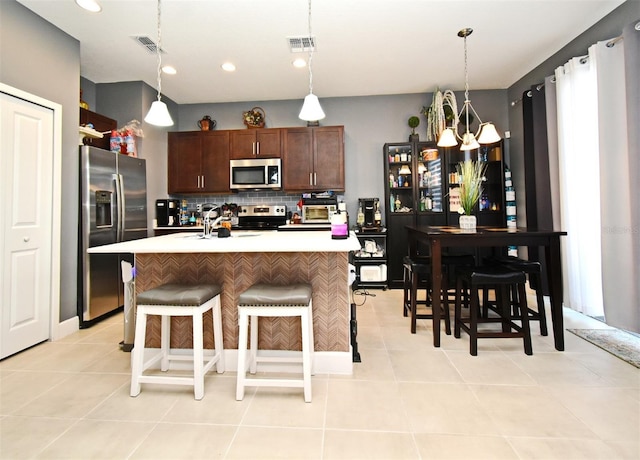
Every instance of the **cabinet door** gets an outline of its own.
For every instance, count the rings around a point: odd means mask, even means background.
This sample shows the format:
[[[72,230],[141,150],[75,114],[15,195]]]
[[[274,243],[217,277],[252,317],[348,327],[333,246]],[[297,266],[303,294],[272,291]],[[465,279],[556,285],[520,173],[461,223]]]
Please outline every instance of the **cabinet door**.
[[[168,135],[168,193],[188,193],[201,191],[201,176],[202,172],[201,151],[202,147],[201,142],[201,132],[170,132]]]
[[[474,213],[477,217],[477,224],[483,226],[506,227],[504,184],[504,165],[502,155],[502,141],[480,147],[479,149],[463,152],[458,147],[446,148],[447,168],[445,178],[447,182],[447,189],[449,197],[445,204],[448,209],[448,225],[459,225],[459,215],[457,211],[459,206],[459,191],[458,177],[456,173],[456,165],[460,162],[467,160],[481,161],[486,163],[485,181],[483,185],[483,193],[479,202],[475,208]]]
[[[413,144],[409,143],[401,143],[397,144],[385,144],[385,172],[386,178],[385,197],[386,201],[385,205],[388,212],[388,219],[392,218],[397,215],[403,216],[409,213],[413,214],[417,209],[415,201],[414,184],[417,173],[413,164],[414,155]]]
[[[256,134],[254,129],[248,129],[246,130],[235,130],[230,132],[230,158],[233,159],[255,158],[256,154]]]
[[[259,157],[268,158],[277,158],[281,157],[281,129],[273,128],[275,129],[257,129],[237,130],[231,131],[230,142],[230,159],[236,159],[255,158]]]
[[[283,188],[287,191],[307,191],[313,189],[313,133],[311,129],[307,128],[289,128],[284,130],[282,176],[283,174]]]
[[[255,129],[256,141],[257,145],[256,150],[257,157],[268,158],[281,158],[281,130],[276,128],[270,129]]]
[[[405,214],[396,213],[387,223],[387,262],[388,260],[387,277],[388,283],[391,288],[401,288],[403,285],[403,273],[404,275],[403,260],[404,256],[408,255],[408,243],[406,226],[415,224],[414,213],[403,213]]]
[[[117,121],[100,114],[81,108],[80,109],[80,124],[85,125],[89,123],[93,124],[95,130],[101,132],[111,131],[117,129]],[[110,134],[106,134],[101,138],[85,138],[83,142],[85,145],[89,145],[107,150],[110,150]]]
[[[344,162],[343,127],[327,127],[313,128],[314,140],[314,188],[317,190],[333,190],[340,191],[345,189]]]
[[[230,193],[230,176],[229,159],[230,137],[229,131],[210,131],[202,133],[202,191],[209,193]]]

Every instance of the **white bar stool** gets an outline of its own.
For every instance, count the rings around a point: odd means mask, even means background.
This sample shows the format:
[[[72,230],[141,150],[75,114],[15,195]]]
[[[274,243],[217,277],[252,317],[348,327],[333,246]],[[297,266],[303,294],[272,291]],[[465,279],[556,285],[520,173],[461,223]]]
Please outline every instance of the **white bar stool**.
[[[204,376],[215,364],[218,373],[224,373],[224,356],[220,299],[221,287],[215,284],[197,285],[166,284],[141,293],[137,297],[137,312],[134,345],[132,352],[132,372],[130,394],[133,398],[141,392],[141,383],[151,383],[175,385],[193,385],[196,401],[204,397]],[[170,354],[170,320],[172,316],[191,316],[193,321],[193,356]],[[147,315],[161,315],[161,350],[144,362]],[[168,371],[170,361],[193,361],[193,377],[144,375],[144,371],[148,369],[160,360],[162,371]],[[213,315],[214,353],[204,364],[203,335],[203,314],[211,308]]]
[[[302,283],[287,285],[275,285],[260,283],[252,286],[240,294],[238,303],[239,329],[238,362],[236,399],[240,401],[244,398],[245,387],[254,386],[287,387],[304,387],[304,396],[305,402],[311,402],[312,396],[311,387],[312,359],[314,348],[312,304],[312,285]],[[269,317],[286,317],[299,316],[301,320],[302,344],[302,351],[300,355],[293,357],[270,357],[258,355],[258,320],[260,316]],[[269,378],[247,378],[247,346],[249,317],[251,330],[249,357],[250,374],[256,374],[257,362],[282,363],[302,363],[302,378],[295,379]]]

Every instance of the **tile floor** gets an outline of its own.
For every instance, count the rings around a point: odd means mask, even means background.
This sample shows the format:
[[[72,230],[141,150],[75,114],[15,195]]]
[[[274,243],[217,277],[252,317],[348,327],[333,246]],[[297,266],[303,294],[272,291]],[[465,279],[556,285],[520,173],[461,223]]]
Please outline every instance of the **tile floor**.
[[[362,363],[355,364],[353,376],[317,375],[313,377],[313,403],[304,404],[300,389],[250,389],[242,403],[234,399],[235,372],[207,375],[204,400],[195,402],[190,388],[146,385],[137,399],[129,397],[129,355],[117,348],[122,336],[122,319],[119,315],[57,342],[43,344],[0,362],[0,459],[53,458],[88,459],[197,459],[220,458],[268,459],[275,458],[300,459],[640,459],[640,371],[570,333],[565,333],[566,352],[556,352],[551,337],[540,337],[537,322],[533,326],[534,356],[525,356],[520,339],[486,339],[480,341],[478,357],[468,355],[468,339],[443,335],[441,349],[433,348],[430,321],[420,320],[417,335],[410,334],[408,319],[401,316],[401,291],[371,290],[375,296],[358,297],[358,334]],[[565,327],[606,327],[601,323],[571,311],[565,311]]]

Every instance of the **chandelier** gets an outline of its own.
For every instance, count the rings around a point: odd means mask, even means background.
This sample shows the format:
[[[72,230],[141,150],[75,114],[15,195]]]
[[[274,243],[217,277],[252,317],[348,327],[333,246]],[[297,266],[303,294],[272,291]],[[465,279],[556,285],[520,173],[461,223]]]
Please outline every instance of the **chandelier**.
[[[302,109],[299,114],[300,119],[310,122],[317,122],[317,121],[325,118],[325,113],[321,107],[317,96],[313,94],[313,87],[312,64],[313,54],[315,47],[315,40],[312,35],[311,26],[311,0],[308,1],[308,30],[310,45],[308,69],[309,67],[309,94],[305,97]]]
[[[161,46],[161,0],[158,0],[157,5],[157,33],[158,39],[156,44],[157,64],[157,100],[153,102],[149,111],[144,119],[147,123],[158,126],[171,126],[174,124],[167,107],[165,103],[161,101],[161,75],[162,69]]]
[[[464,151],[478,149],[481,144],[488,144],[498,142],[501,138],[497,132],[493,123],[489,122],[483,123],[473,107],[469,98],[469,92],[467,62],[467,37],[473,32],[473,28],[466,28],[458,31],[458,36],[464,39],[465,86],[465,98],[463,107],[456,119],[461,119],[464,114],[465,131],[461,136],[458,132],[457,123],[454,122],[454,126],[445,128],[439,137],[437,145],[441,147],[452,147],[457,145],[459,139],[462,143],[461,150]],[[479,121],[479,127],[477,132],[473,133],[470,129],[470,112],[472,112]]]

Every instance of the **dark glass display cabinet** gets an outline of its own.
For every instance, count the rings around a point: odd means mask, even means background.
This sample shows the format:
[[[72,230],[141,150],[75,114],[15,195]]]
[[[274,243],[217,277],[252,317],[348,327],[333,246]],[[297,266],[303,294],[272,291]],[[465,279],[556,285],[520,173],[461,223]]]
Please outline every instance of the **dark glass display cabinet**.
[[[387,233],[387,278],[389,288],[401,288],[403,283],[403,270],[402,259],[407,253],[407,238],[405,226],[410,225],[459,225],[459,216],[455,199],[458,183],[456,172],[456,164],[467,159],[479,160],[487,163],[483,195],[474,213],[477,217],[478,226],[506,227],[504,176],[503,143],[500,141],[471,151],[463,152],[458,147],[446,148],[439,148],[433,142],[414,142],[386,143],[383,148],[385,195],[385,210]]]
[[[389,288],[402,288],[403,276],[402,258],[407,254],[406,226],[418,224],[433,225],[445,225],[447,221],[445,191],[446,181],[443,175],[446,165],[441,151],[432,142],[407,142],[403,143],[388,143],[384,145],[383,152],[385,183],[385,205],[387,236],[387,277]]]

